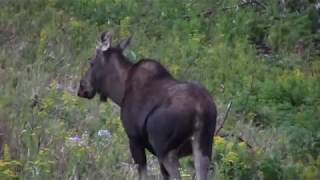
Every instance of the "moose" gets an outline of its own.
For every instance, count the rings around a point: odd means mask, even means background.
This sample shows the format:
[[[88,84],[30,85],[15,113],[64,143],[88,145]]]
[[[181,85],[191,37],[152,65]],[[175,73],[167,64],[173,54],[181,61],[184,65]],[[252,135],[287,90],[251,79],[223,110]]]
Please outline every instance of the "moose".
[[[196,177],[197,180],[204,180],[208,179],[208,173],[212,154],[213,142],[213,138],[216,126],[217,111],[216,106],[212,98],[206,89],[199,84],[194,82],[187,82],[176,80],[158,61],[150,59],[142,59],[136,63],[132,63],[123,53],[130,43],[131,38],[126,39],[121,41],[115,45],[111,44],[112,36],[110,32],[103,32],[94,56],[90,59],[90,66],[80,81],[78,92],[78,96],[89,99],[91,99],[98,93],[101,101],[105,101],[109,98],[120,107],[121,120],[129,140],[130,151],[138,170],[139,179],[144,180],[148,179],[147,170],[146,150],[148,150],[158,158],[161,173],[164,179],[181,179],[179,171],[179,158],[192,154],[194,161]]]

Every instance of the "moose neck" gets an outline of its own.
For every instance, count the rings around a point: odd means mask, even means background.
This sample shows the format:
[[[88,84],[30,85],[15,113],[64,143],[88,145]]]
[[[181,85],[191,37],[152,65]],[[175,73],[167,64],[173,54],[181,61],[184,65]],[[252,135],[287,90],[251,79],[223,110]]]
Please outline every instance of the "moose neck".
[[[121,107],[121,103],[125,93],[126,84],[125,84],[129,70],[133,64],[124,56],[123,56],[121,52],[114,52],[110,54],[110,63],[111,65],[109,67],[111,72],[112,72],[106,79],[106,88],[107,96],[114,102]]]

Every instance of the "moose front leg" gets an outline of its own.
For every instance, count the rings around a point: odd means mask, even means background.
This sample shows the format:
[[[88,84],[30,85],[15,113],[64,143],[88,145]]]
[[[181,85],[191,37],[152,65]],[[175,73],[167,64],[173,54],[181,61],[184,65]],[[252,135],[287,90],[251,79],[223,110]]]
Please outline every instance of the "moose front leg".
[[[143,147],[139,142],[140,141],[134,140],[130,140],[130,150],[133,158],[135,162],[138,166],[139,179],[142,180],[147,180],[148,178],[147,172],[146,157],[144,145]]]

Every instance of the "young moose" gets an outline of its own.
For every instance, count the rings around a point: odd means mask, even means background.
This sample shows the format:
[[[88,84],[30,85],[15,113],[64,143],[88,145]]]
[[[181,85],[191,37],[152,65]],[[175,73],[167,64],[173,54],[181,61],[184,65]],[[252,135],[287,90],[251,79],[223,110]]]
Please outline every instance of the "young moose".
[[[94,97],[97,92],[100,96],[101,101],[105,101],[109,98],[121,107],[121,120],[129,139],[131,153],[135,162],[138,166],[139,177],[143,180],[148,179],[147,174],[145,149],[147,149],[157,157],[159,161],[162,175],[166,179],[180,179],[179,166],[179,158],[188,155],[193,154],[197,180],[207,180],[209,166],[212,153],[213,139],[216,123],[217,112],[215,104],[206,89],[198,84],[178,81],[158,62],[150,59],[144,59],[135,64],[131,63],[123,54],[123,52],[130,42],[130,38],[121,42],[115,46],[111,46],[111,33],[102,33],[101,38],[101,42],[97,48],[96,53],[90,62],[90,66],[85,75],[80,82],[80,86],[78,92],[78,96],[90,99]]]

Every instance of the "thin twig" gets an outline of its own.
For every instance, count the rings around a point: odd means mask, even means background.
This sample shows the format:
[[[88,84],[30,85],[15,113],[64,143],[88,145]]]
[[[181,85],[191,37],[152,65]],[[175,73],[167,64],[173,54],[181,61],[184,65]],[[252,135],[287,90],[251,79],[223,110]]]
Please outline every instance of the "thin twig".
[[[215,135],[217,135],[223,127],[226,120],[230,111],[232,103],[232,102],[231,100],[227,106],[227,109],[224,115],[224,117],[222,123],[221,123],[219,128],[217,128]]]
[[[261,2],[254,0],[253,2],[257,5],[265,9],[266,9],[266,5]]]
[[[242,136],[237,136],[238,140],[245,143],[246,145],[247,146],[251,149],[253,150],[253,146],[246,141]]]

